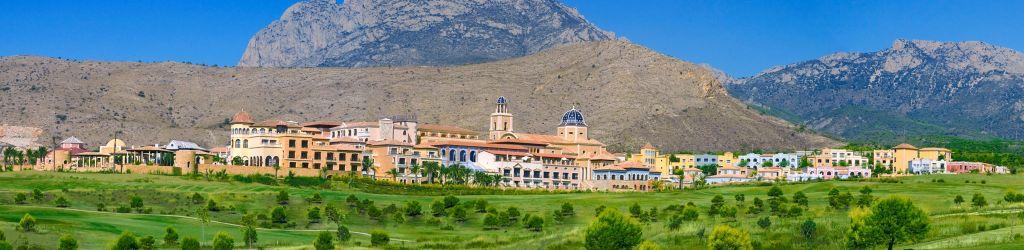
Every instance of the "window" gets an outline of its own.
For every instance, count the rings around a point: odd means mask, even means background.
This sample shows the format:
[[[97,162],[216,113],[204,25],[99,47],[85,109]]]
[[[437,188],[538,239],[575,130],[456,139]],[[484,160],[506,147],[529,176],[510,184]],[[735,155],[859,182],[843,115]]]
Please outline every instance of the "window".
[[[476,162],[476,153],[477,152],[474,151],[470,152],[470,162]]]
[[[319,163],[314,163],[313,166],[314,169],[319,169],[321,168],[321,164]]]
[[[306,162],[302,163],[302,168],[309,168],[309,163],[304,163]]]
[[[295,157],[295,151],[288,151],[288,158],[290,159],[294,159]]]
[[[301,143],[301,147],[304,148],[308,148],[309,145],[309,141],[305,140],[302,140]]]
[[[327,153],[326,154],[326,159],[329,160],[329,161],[334,159],[334,153],[329,152]]]
[[[321,152],[314,152],[314,160],[320,160],[321,158]]]
[[[303,159],[308,159],[308,152],[304,151],[303,150],[300,154],[300,158]]]
[[[358,154],[352,154],[351,157],[350,161],[357,161],[358,158]]]
[[[295,147],[296,145],[296,141],[294,140],[289,140],[288,145],[290,147]]]
[[[248,140],[246,139],[247,140],[243,140],[243,148],[248,148]]]
[[[296,163],[294,162],[289,162],[289,167],[292,168],[296,168]]]
[[[346,154],[344,153],[338,153],[338,159],[341,160],[345,160],[346,158]]]
[[[572,179],[574,180],[578,179],[578,173],[573,173],[572,175]]]
[[[464,150],[460,151],[459,158],[459,162],[465,162],[466,160],[466,152],[467,151]]]

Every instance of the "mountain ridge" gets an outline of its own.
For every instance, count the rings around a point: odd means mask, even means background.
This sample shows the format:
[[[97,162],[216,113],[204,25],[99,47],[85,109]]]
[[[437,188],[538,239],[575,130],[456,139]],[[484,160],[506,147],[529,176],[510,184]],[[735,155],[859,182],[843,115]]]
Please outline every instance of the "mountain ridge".
[[[298,2],[287,9],[280,18],[261,30],[251,38],[237,66],[250,67],[356,67],[421,65],[432,66],[463,65],[519,57],[557,46],[590,41],[610,40],[615,38],[613,33],[601,30],[586,20],[574,9],[554,0],[512,0],[490,1],[460,0],[349,0],[339,5],[335,0],[307,0]]]
[[[838,145],[837,141],[805,132],[777,118],[761,115],[727,94],[713,73],[700,66],[668,57],[643,47],[620,41],[605,41],[561,46],[528,56],[481,64],[441,67],[353,68],[285,68],[207,67],[178,63],[143,63],[76,61],[29,57],[0,57],[0,90],[0,116],[13,118],[7,123],[39,127],[49,136],[77,136],[95,145],[111,138],[123,119],[126,132],[119,136],[136,145],[163,143],[171,139],[191,140],[209,146],[222,145],[226,139],[225,119],[243,108],[257,119],[310,120],[370,120],[389,115],[416,114],[423,123],[451,124],[479,131],[485,131],[487,117],[497,96],[506,95],[517,120],[517,131],[552,134],[563,111],[578,103],[590,123],[592,137],[602,140],[615,150],[631,150],[648,141],[667,150],[706,151],[752,149],[803,149]]]
[[[727,84],[730,93],[748,103],[760,105],[799,116],[801,120],[795,122],[807,124],[810,128],[854,140],[887,140],[860,135],[882,132],[877,129],[858,129],[859,125],[847,126],[851,122],[865,125],[870,123],[889,124],[894,136],[888,140],[926,135],[949,135],[975,138],[998,137],[1013,139],[1024,139],[1024,128],[1020,124],[1024,119],[1024,55],[1014,50],[976,41],[960,42],[942,42],[898,39],[888,49],[872,52],[838,52],[810,60],[770,68],[753,76],[734,80]],[[857,106],[864,110],[879,110],[893,115],[878,116],[836,111]]]

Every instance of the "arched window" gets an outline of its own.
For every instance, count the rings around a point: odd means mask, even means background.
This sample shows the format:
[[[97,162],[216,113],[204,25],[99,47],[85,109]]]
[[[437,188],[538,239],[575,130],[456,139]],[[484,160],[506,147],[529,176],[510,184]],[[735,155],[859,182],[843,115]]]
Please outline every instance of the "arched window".
[[[466,152],[465,150],[461,150],[459,154],[459,162],[465,162],[466,160]]]
[[[237,139],[235,141],[234,147],[236,148],[240,148],[241,146],[241,140]]]
[[[448,158],[449,156],[449,161],[454,162],[456,159],[456,154],[454,149],[452,149],[449,151]]]
[[[471,151],[469,155],[470,161],[470,162],[474,162],[475,164],[476,160],[476,153],[475,151]]]
[[[243,140],[243,148],[248,148],[248,140],[246,139],[247,140]]]

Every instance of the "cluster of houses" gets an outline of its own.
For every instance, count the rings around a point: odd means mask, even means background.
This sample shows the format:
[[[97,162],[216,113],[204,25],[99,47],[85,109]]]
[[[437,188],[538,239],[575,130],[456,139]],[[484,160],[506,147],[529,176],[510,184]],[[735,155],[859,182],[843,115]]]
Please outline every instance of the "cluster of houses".
[[[573,106],[560,117],[559,124],[551,134],[522,133],[516,130],[508,98],[498,97],[489,120],[487,134],[455,126],[421,123],[411,116],[394,116],[371,121],[329,121],[301,122],[274,120],[256,121],[248,112],[240,111],[230,119],[230,137],[225,146],[207,149],[187,141],[171,141],[166,144],[132,147],[117,139],[111,140],[96,151],[87,150],[82,141],[72,137],[65,140],[35,165],[38,170],[97,171],[116,170],[118,166],[170,166],[187,171],[226,165],[236,174],[263,173],[333,176],[343,174],[356,174],[408,183],[422,182],[428,177],[424,170],[427,165],[445,167],[460,166],[471,171],[498,177],[497,185],[509,188],[532,188],[578,190],[647,190],[666,187],[684,187],[757,181],[799,181],[873,177],[875,169],[884,169],[891,174],[919,174],[985,172],[1006,172],[1005,168],[974,162],[952,162],[950,150],[941,148],[916,148],[905,143],[892,149],[863,152],[827,148],[819,150],[768,154],[749,153],[741,155],[726,152],[719,154],[664,154],[648,143],[635,154],[613,154],[599,141],[589,137],[589,127],[581,110]]]

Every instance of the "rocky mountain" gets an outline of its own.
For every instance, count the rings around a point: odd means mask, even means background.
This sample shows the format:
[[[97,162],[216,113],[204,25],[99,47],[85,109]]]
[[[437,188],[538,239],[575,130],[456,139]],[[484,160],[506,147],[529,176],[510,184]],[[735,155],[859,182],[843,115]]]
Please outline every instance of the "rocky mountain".
[[[592,137],[602,140],[615,149],[635,149],[646,141],[669,150],[793,149],[836,145],[836,141],[805,132],[779,119],[761,114],[728,95],[713,73],[701,66],[681,61],[623,41],[603,41],[561,46],[529,56],[487,63],[452,67],[302,68],[255,68],[207,67],[178,63],[150,63],[71,61],[34,57],[0,57],[0,115],[6,123],[41,128],[45,134],[40,141],[48,142],[51,136],[76,136],[95,146],[110,139],[115,131],[124,130],[123,139],[134,145],[165,143],[171,139],[184,139],[210,146],[226,144],[228,117],[243,108],[257,119],[309,120],[370,120],[392,115],[416,115],[422,123],[448,123],[484,132],[496,98],[501,95],[508,96],[519,132],[553,133],[562,114],[576,103],[581,108],[591,128]]]
[[[859,140],[897,140],[901,138],[934,135],[943,135],[1024,139],[1024,53],[980,42],[941,42],[914,40],[896,40],[890,48],[881,51],[865,53],[837,53],[817,59],[769,69],[752,77],[736,80],[727,86],[731,94],[749,103],[763,106],[765,112],[803,124],[817,130]]]
[[[499,60],[527,55],[560,45],[614,39],[614,34],[599,29],[587,21],[575,10],[555,0],[346,0],[340,4],[335,0],[307,0],[295,4],[286,10],[280,19],[272,23],[252,37],[245,52],[238,65],[248,67],[350,67],[428,65],[459,65]]]

